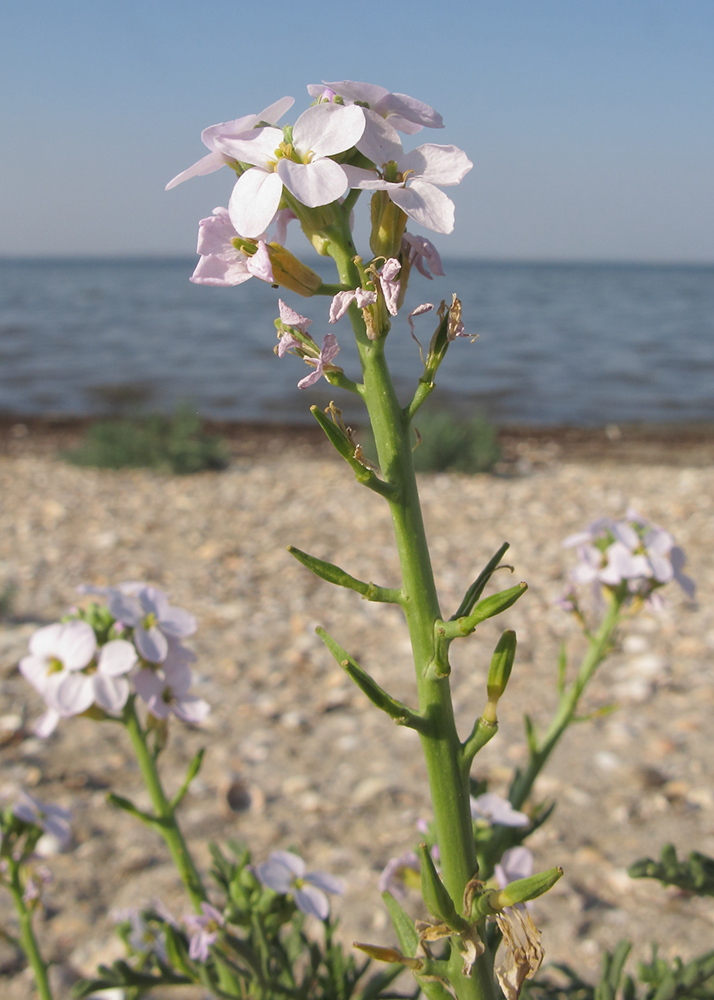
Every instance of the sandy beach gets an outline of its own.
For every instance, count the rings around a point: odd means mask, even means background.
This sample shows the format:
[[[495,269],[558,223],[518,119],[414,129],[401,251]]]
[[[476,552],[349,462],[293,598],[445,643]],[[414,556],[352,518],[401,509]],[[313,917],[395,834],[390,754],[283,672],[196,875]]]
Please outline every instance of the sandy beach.
[[[201,729],[174,724],[163,764],[169,789],[177,788],[187,762],[200,746],[208,746],[205,765],[184,805],[184,827],[202,868],[208,866],[207,839],[243,838],[259,862],[277,847],[297,849],[312,869],[327,869],[346,880],[346,895],[335,903],[345,941],[395,942],[376,885],[385,863],[417,842],[416,821],[431,814],[418,740],[380,715],[341,672],[313,631],[321,624],[393,695],[410,702],[415,694],[407,635],[397,609],[366,603],[313,577],[286,553],[288,543],[337,563],[358,577],[393,586],[398,578],[388,510],[381,499],[356,485],[349,470],[311,431],[265,435],[237,431],[230,436],[235,457],[228,471],[178,478],[150,472],[77,469],[58,460],[57,451],[77,438],[78,427],[4,424],[0,448],[0,590],[13,583],[15,597],[0,624],[0,793],[12,795],[21,787],[73,810],[73,848],[47,860],[54,875],[37,935],[53,961],[57,998],[67,996],[72,979],[120,953],[111,931],[110,910],[161,899],[177,917],[188,910],[162,844],[151,832],[104,803],[109,789],[145,802],[128,743],[118,726],[68,719],[46,743],[30,732],[42,703],[16,670],[30,635],[77,600],[77,586],[146,579],[196,615],[197,692],[214,707]],[[449,615],[490,555],[507,539],[516,579],[530,583],[525,599],[455,649],[453,683],[458,724],[464,734],[484,706],[487,663],[502,628],[516,628],[520,648],[509,690],[500,707],[500,733],[477,759],[473,772],[503,794],[514,767],[524,760],[523,711],[545,725],[554,707],[558,648],[565,640],[573,663],[584,646],[574,622],[553,603],[564,587],[572,556],[561,547],[562,539],[601,515],[622,516],[628,504],[671,531],[688,554],[687,571],[699,586],[695,605],[673,586],[664,616],[638,615],[623,628],[617,648],[589,689],[585,709],[618,708],[572,729],[537,786],[537,798],[557,798],[553,819],[529,841],[540,869],[562,864],[566,875],[534,911],[549,961],[567,961],[587,976],[594,976],[603,950],[624,937],[634,940],[633,958],[645,958],[654,940],[665,956],[689,956],[713,946],[714,900],[689,899],[652,881],[629,881],[625,868],[638,857],[657,855],[666,841],[714,855],[714,611],[714,450],[705,432],[660,438],[612,428],[569,438],[566,432],[503,434],[505,461],[498,476],[426,475],[420,487],[442,608]],[[0,946],[0,991],[6,1000],[31,997],[31,979],[9,945]]]

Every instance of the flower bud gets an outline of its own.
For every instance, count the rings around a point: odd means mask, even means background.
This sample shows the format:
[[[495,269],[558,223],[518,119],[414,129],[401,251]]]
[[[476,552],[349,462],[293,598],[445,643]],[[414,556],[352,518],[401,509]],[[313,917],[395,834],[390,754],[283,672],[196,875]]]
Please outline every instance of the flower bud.
[[[371,213],[372,229],[370,237],[370,246],[375,257],[395,258],[399,256],[402,239],[407,223],[407,215],[395,203],[390,200],[386,191],[378,191],[373,194],[371,205]]]
[[[505,630],[498,642],[492,657],[487,682],[487,689],[488,703],[482,717],[488,722],[496,723],[496,704],[505,691],[512,669],[515,657],[517,641],[515,630]]]
[[[268,250],[275,283],[305,297],[312,296],[323,282],[320,276],[278,243],[268,243]]]
[[[366,953],[370,958],[387,963],[397,963],[407,967],[415,971],[422,970],[424,963],[421,959],[405,956],[396,949],[387,947],[358,942],[354,942],[354,947]]]

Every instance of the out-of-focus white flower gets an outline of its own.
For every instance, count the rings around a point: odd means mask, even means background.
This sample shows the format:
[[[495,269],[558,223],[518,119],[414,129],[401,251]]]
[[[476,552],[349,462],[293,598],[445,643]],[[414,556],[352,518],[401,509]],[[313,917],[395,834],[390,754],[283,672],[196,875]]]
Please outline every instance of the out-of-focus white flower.
[[[306,914],[325,920],[329,915],[329,903],[326,893],[342,895],[343,887],[342,881],[325,872],[307,872],[305,862],[298,855],[288,851],[277,851],[270,854],[268,861],[257,866],[255,872],[260,882],[265,886],[280,894],[292,896],[297,907]]]
[[[656,591],[670,581],[675,580],[691,600],[696,592],[694,582],[682,572],[686,557],[681,547],[677,546],[672,535],[663,528],[644,519],[634,509],[628,509],[624,519],[601,518],[592,523],[586,530],[569,536],[562,544],[566,547],[576,547],[578,563],[570,576],[574,584],[592,584],[598,594],[601,586],[616,589],[625,583],[628,593],[643,599],[655,610],[665,603]]]
[[[514,809],[509,801],[494,793],[485,793],[477,797],[470,797],[472,819],[486,822],[491,825],[498,824],[513,827],[524,827],[529,825],[530,820],[527,815]]]

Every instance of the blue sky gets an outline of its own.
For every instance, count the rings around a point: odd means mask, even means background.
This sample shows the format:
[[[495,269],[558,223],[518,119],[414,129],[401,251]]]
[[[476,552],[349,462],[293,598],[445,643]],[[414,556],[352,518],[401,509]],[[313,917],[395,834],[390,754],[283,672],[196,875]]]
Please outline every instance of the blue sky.
[[[424,100],[444,114],[446,129],[424,133],[416,140],[454,143],[465,149],[475,166],[459,188],[448,190],[458,207],[455,234],[435,240],[443,254],[501,258],[642,260],[714,262],[714,6],[713,0],[486,0],[357,4],[203,0],[199,5],[152,0],[5,0],[0,18],[0,80],[4,97],[0,111],[0,255],[193,253],[198,219],[229,199],[232,178],[227,169],[164,194],[164,182],[205,153],[199,137],[202,127],[258,110],[287,93],[296,97],[298,112],[307,106],[306,84],[324,79],[364,79]]]

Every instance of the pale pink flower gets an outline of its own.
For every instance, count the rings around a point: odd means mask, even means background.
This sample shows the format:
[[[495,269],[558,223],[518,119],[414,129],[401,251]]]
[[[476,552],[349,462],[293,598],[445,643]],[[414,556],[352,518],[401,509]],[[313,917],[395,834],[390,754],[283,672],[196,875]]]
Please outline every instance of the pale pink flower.
[[[378,886],[380,892],[388,892],[398,899],[405,899],[407,895],[407,885],[410,884],[416,887],[420,880],[420,866],[418,856],[412,851],[407,851],[397,857],[390,859],[379,877]]]
[[[472,818],[492,825],[497,824],[513,827],[525,827],[529,825],[530,821],[527,815],[514,809],[509,801],[494,793],[485,793],[477,797],[471,797],[470,802]]]
[[[325,872],[307,872],[305,863],[302,858],[292,852],[280,850],[270,854],[268,861],[256,866],[255,873],[260,882],[277,893],[292,896],[298,908],[306,914],[315,916],[325,921],[329,915],[329,902],[325,893],[338,894],[343,893],[343,885],[340,880]]]
[[[213,211],[213,215],[200,221],[197,252],[201,257],[190,280],[194,283],[215,286],[235,286],[255,277],[272,284],[274,280],[272,268],[264,234],[257,240],[257,251],[251,257],[235,247],[232,240],[240,236],[231,223],[227,208],[218,206]]]
[[[148,711],[156,718],[165,719],[171,714],[188,723],[197,724],[203,721],[210,712],[210,705],[204,700],[188,692],[194,677],[187,663],[179,658],[168,656],[161,668],[141,670],[133,679],[135,689],[147,706]]]
[[[398,309],[398,301],[400,289],[400,284],[398,277],[401,270],[401,263],[395,258],[389,258],[384,264],[378,273],[381,288],[384,296],[385,302],[388,311],[392,316],[397,315]]]
[[[230,217],[238,232],[250,238],[264,232],[276,215],[285,186],[297,200],[308,207],[315,208],[339,199],[349,186],[344,168],[329,157],[353,147],[364,131],[365,121],[363,112],[357,106],[345,107],[333,104],[319,104],[310,108],[299,117],[293,126],[291,145],[284,143],[282,130],[274,128],[258,128],[237,138],[217,137],[216,142],[221,152],[240,161],[254,165],[238,178],[229,203]]]
[[[217,939],[221,928],[225,926],[225,920],[220,911],[206,902],[201,902],[202,915],[190,915],[184,918],[183,922],[189,932],[189,957],[196,961],[205,962],[209,956],[209,948]]]
[[[319,100],[331,101],[338,95],[347,105],[358,101],[360,106],[368,108],[377,115],[388,120],[394,128],[406,134],[414,134],[424,127],[443,128],[443,120],[441,115],[428,105],[404,94],[392,93],[385,88],[377,85],[353,81],[343,81],[327,83],[323,81],[323,85],[307,85],[308,93]]]
[[[97,651],[95,632],[88,623],[78,620],[60,624],[47,626],[34,633],[30,640],[30,655],[20,662],[20,671],[45,699],[48,709],[35,725],[35,734],[43,738],[50,735],[56,727],[60,719],[83,713],[94,703],[109,713],[118,713],[129,698],[129,684],[123,675],[131,671],[137,660],[136,653],[131,643],[119,639],[110,641]],[[91,673],[84,672],[91,666]]]
[[[166,186],[166,190],[170,190],[184,181],[195,176],[205,175],[215,171],[226,165],[233,165],[236,159],[226,155],[218,149],[216,142],[218,136],[229,138],[240,136],[261,124],[276,124],[282,115],[293,106],[295,100],[291,97],[284,97],[256,115],[248,115],[232,121],[220,123],[206,128],[201,135],[201,139],[211,152],[175,177]]]
[[[601,518],[591,524],[587,530],[569,536],[562,544],[566,547],[577,547],[578,563],[571,575],[574,584],[592,584],[597,595],[602,585],[615,589],[625,582],[631,594],[644,598],[652,610],[660,610],[665,602],[656,590],[674,579],[691,599],[695,596],[695,584],[682,570],[687,557],[668,531],[642,518],[636,511],[629,509],[624,519]]]
[[[361,309],[373,304],[377,302],[377,296],[376,292],[358,288],[353,290],[347,290],[338,292],[332,299],[329,312],[329,321],[331,324],[339,321],[346,313],[351,303],[355,302],[357,306]]]
[[[375,163],[375,171],[348,165],[344,167],[351,187],[371,191],[384,190],[393,202],[418,223],[436,232],[450,233],[454,226],[454,204],[438,187],[457,185],[473,165],[462,150],[452,145],[425,144],[408,153],[404,153],[400,137],[388,122],[377,118],[372,129],[357,142],[357,149]],[[397,181],[390,181],[385,178],[388,163],[396,163]]]
[[[329,333],[323,338],[323,342],[317,359],[305,358],[308,363],[315,366],[313,371],[298,382],[298,388],[304,389],[316,383],[330,365],[340,349],[334,334]]]
[[[433,275],[444,276],[443,266],[439,253],[431,242],[424,237],[407,232],[402,237],[401,251],[407,262],[418,270],[422,275],[431,280]]]
[[[12,808],[13,814],[24,822],[38,826],[47,834],[54,838],[63,850],[71,841],[71,832],[69,822],[71,818],[70,812],[66,809],[57,805],[45,804],[25,791],[21,791],[18,799]]]
[[[532,875],[534,868],[534,857],[531,851],[526,847],[522,845],[505,851],[499,863],[495,865],[494,876],[500,888],[505,888],[509,883]]]
[[[108,592],[108,609],[114,617],[133,629],[134,643],[141,657],[151,663],[161,663],[167,655],[169,638],[178,639],[192,635],[196,630],[196,621],[193,615],[183,609],[170,605],[167,595],[157,587],[140,584],[126,584]]]
[[[34,867],[28,872],[22,897],[24,903],[29,904],[34,903],[40,899],[44,887],[52,882],[53,878],[51,871],[45,865],[39,865]]]
[[[308,328],[312,323],[311,319],[298,313],[286,304],[282,299],[278,300],[280,319],[281,323],[285,325],[294,327],[303,332],[306,332]]]
[[[412,337],[416,340],[414,329],[413,317],[422,315],[434,309],[433,303],[427,303],[422,303],[410,312],[407,317],[409,324]]]

